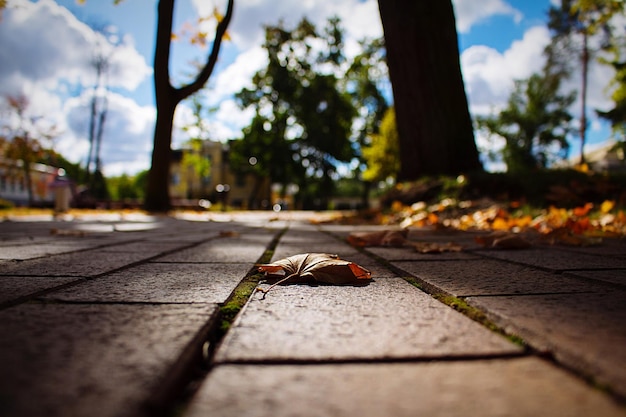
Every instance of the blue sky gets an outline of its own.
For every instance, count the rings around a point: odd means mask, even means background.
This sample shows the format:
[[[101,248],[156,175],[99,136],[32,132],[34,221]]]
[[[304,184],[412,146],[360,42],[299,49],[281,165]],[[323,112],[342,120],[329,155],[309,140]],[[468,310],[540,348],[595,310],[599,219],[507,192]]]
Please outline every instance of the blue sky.
[[[114,93],[109,97],[109,116],[106,128],[102,155],[106,174],[132,173],[148,168],[155,116],[152,72],[157,0],[126,0],[116,7],[111,0],[87,0],[83,7],[74,0],[11,0],[0,24],[0,95],[23,93],[31,98],[30,112],[53,119],[63,132],[55,142],[56,149],[74,161],[85,161],[88,147],[86,137],[89,100],[92,92],[93,70],[88,64],[90,51],[108,47],[90,27],[114,26],[125,43],[113,54],[116,70],[109,78]],[[515,78],[523,78],[540,69],[542,62],[541,52],[550,38],[545,26],[546,12],[552,0],[454,0],[462,68],[471,111],[475,115],[487,114],[502,107],[509,95]],[[305,16],[321,27],[331,15],[339,15],[347,34],[347,54],[354,53],[357,39],[382,35],[376,0],[236,0],[235,13],[229,30],[232,40],[224,44],[217,68],[211,79],[206,100],[218,110],[206,121],[210,136],[220,141],[238,137],[252,115],[237,108],[231,95],[250,83],[252,75],[264,65],[266,57],[261,47],[264,24],[275,24],[282,18],[288,27]],[[215,6],[224,10],[225,0],[177,0],[174,29],[180,28],[185,21],[193,22],[198,15],[209,15]],[[179,81],[190,67],[188,63],[194,57],[203,58],[207,51],[191,46],[186,41],[174,44],[171,72]],[[611,75],[606,68],[595,66],[591,73],[589,109],[610,106],[604,87]],[[593,119],[589,143],[600,143],[610,135],[609,128]],[[191,119],[189,109],[181,106],[176,115],[176,123],[179,128]],[[185,135],[178,129],[174,136],[174,147],[186,140]],[[479,148],[500,146],[477,136]],[[579,153],[575,139],[572,153]]]

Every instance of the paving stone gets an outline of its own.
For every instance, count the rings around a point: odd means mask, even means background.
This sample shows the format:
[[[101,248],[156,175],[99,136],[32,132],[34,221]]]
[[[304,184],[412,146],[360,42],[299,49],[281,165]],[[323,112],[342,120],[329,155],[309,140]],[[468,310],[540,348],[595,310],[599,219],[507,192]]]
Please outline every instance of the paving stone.
[[[256,231],[258,232],[243,233],[238,236],[232,237],[223,237],[212,240],[204,244],[159,258],[159,261],[168,262],[247,262],[254,263],[262,256],[274,236],[273,233],[264,232]]]
[[[9,262],[3,265],[1,274],[10,275],[39,276],[93,276],[102,274],[122,267],[137,262],[150,258],[150,256],[140,252],[106,253],[99,249],[93,249],[93,250],[63,254],[48,257],[16,262]]]
[[[455,296],[531,294],[552,293],[568,293],[598,291],[604,291],[607,287],[597,282],[583,280],[543,271],[521,265],[496,260],[482,259],[474,259],[461,261],[450,260],[446,261],[410,262],[393,262],[392,264],[444,291]]]
[[[0,303],[4,303],[40,291],[48,289],[77,280],[77,277],[38,277],[16,276],[0,276]]]
[[[456,260],[475,259],[479,258],[478,256],[467,252],[447,252],[430,254],[426,254],[418,252],[413,248],[409,247],[367,247],[366,251],[376,255],[388,261],[397,261],[410,260],[419,261],[442,260]]]
[[[138,252],[147,254],[149,256],[155,256],[178,249],[185,248],[191,244],[187,242],[178,242],[146,241],[140,241],[138,242],[124,243],[117,245],[109,246],[102,248],[102,252]]]
[[[614,417],[626,415],[626,411],[618,406],[603,394],[548,363],[535,358],[450,362],[375,364],[344,364],[299,366],[289,365],[274,366],[230,365],[219,366],[208,377],[186,411],[183,417],[222,416],[271,417],[313,417],[344,416],[375,417],[387,416],[400,417],[428,416],[435,417],[453,417],[482,416],[486,417],[517,416],[521,417],[554,416],[582,417],[593,416]]]
[[[276,248],[272,257],[273,261],[295,255],[305,253],[321,252],[322,253],[336,254],[343,259],[348,259],[359,253],[357,250],[344,243],[333,240],[312,241],[307,243],[283,243],[281,238],[281,241]]]
[[[25,417],[52,416],[132,417],[144,415],[144,403],[157,389],[190,342],[216,311],[217,305],[102,305],[66,304],[26,304],[0,311],[0,367],[2,374],[0,381],[0,415]]]
[[[492,297],[473,297],[466,299],[469,303],[487,312],[497,324],[522,337],[534,347],[552,352],[559,361],[588,375],[594,375],[596,381],[610,385],[626,398],[626,348],[626,325],[626,291],[612,290],[605,293]]]
[[[483,232],[458,231],[453,229],[449,230],[433,230],[427,229],[409,228],[407,239],[413,241],[445,243],[452,242],[462,245],[464,249],[470,249],[483,247],[475,242],[475,237],[486,234]],[[326,231],[345,240],[352,233],[356,231],[361,232],[372,232],[385,231],[402,230],[398,227],[382,226],[360,226],[344,226],[339,228],[335,226],[322,226],[322,230]]]
[[[519,348],[503,338],[437,301],[400,278],[375,280],[366,286],[300,285],[288,285],[276,287],[263,299],[256,293],[227,335],[216,357],[216,361],[281,360],[379,359],[390,358],[506,354],[519,352]]]
[[[561,245],[555,246],[556,249],[566,251],[599,255],[604,256],[626,256],[626,238],[618,239],[606,238],[602,240],[601,244],[595,245],[578,247],[574,246],[567,246]]]
[[[626,269],[626,257],[621,258],[617,257],[593,255],[584,253],[576,253],[548,248],[531,248],[533,249],[511,250],[491,250],[479,251],[482,255],[494,258],[526,264],[555,271],[559,271],[583,269],[616,268],[622,268]]]
[[[253,266],[249,263],[237,263],[219,264],[147,263],[128,269],[89,281],[67,289],[49,294],[46,298],[56,300],[90,302],[139,302],[162,303],[220,303],[225,301],[237,285]]]
[[[581,270],[567,273],[565,274],[578,277],[582,277],[587,279],[607,282],[620,285],[626,287],[626,269],[616,269],[614,270],[587,270],[589,271]]]
[[[11,260],[22,260],[38,258],[46,256],[72,252],[75,251],[85,249],[85,245],[77,243],[68,243],[51,242],[47,243],[40,243],[25,245],[5,247],[0,247],[0,259]]]

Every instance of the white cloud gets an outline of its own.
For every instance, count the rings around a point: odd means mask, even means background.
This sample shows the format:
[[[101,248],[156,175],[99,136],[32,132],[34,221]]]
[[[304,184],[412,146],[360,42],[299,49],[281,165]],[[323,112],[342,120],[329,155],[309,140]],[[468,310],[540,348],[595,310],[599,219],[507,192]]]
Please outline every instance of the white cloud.
[[[471,112],[476,115],[489,113],[505,104],[512,90],[514,80],[526,78],[534,72],[539,71],[544,63],[543,50],[550,40],[549,31],[544,27],[538,26],[527,30],[522,39],[513,42],[507,51],[502,53],[483,45],[472,46],[464,51],[461,56],[461,65]]]
[[[107,175],[117,175],[123,173],[133,173],[137,170],[148,168],[154,128],[155,112],[152,106],[140,107],[135,101],[115,93],[108,93],[108,108],[102,141],[101,158]],[[74,162],[85,162],[89,148],[88,137],[91,96],[89,91],[81,96],[67,100],[64,111],[67,116],[67,128],[56,147],[56,150]]]
[[[209,117],[209,135],[212,139],[222,141],[242,136],[241,130],[248,125],[253,115],[252,109],[241,110],[233,99],[233,95],[246,87],[252,87],[252,76],[267,65],[267,53],[262,46],[265,34],[264,25],[277,25],[281,20],[288,29],[294,26],[305,16],[320,30],[326,25],[328,17],[339,16],[345,32],[345,53],[351,57],[358,51],[357,41],[366,38],[382,37],[382,29],[376,0],[346,0],[339,2],[332,0],[313,0],[295,2],[291,0],[237,0],[228,32],[233,39],[222,47],[236,49],[238,53],[233,62],[211,78],[205,96],[209,106],[218,106],[218,110]],[[200,16],[210,15],[216,5],[220,11],[225,11],[226,1],[212,2],[193,0],[194,6]],[[210,19],[203,29],[210,33],[214,33],[215,21]]]
[[[473,0],[453,0],[455,10],[455,14],[457,29],[460,33],[465,33],[469,32],[472,26],[481,22],[495,15],[506,15],[510,16],[514,19],[515,23],[519,23],[522,19],[523,15],[520,11],[509,5],[506,1],[500,0],[483,0],[479,1]]]
[[[264,25],[275,25],[281,20],[287,28],[294,26],[305,16],[319,29],[323,28],[328,18],[334,16],[339,16],[348,38],[359,39],[366,37],[382,37],[382,27],[379,16],[377,0],[344,0],[339,2],[335,0],[310,0],[304,1],[282,0],[238,0],[235,6],[229,31],[234,43],[241,52],[261,45],[264,40]],[[193,0],[193,4],[200,16],[206,16],[212,13],[215,3],[201,0]],[[225,10],[226,0],[221,0],[218,5],[219,10]]]
[[[15,2],[3,13],[0,29],[0,95],[25,95],[31,103],[28,110],[30,115],[41,117],[54,124],[62,132],[54,141],[54,149],[73,162],[85,162],[88,148],[87,138],[87,128],[89,117],[88,105],[96,73],[90,61],[98,54],[110,56],[109,87],[132,91],[152,72],[145,59],[134,47],[131,38],[127,38],[115,48],[105,40],[104,36],[80,21],[71,13],[51,0],[41,0],[36,3],[23,1]],[[142,169],[147,168],[146,158],[149,154],[155,115],[153,107],[140,107],[132,100],[111,92],[109,99],[109,110],[102,147],[102,160],[107,166],[107,174],[113,166],[130,170],[140,165]]]
[[[261,46],[257,46],[246,51],[238,55],[234,62],[217,75],[214,80],[210,81],[210,86],[208,90],[207,98],[211,104],[216,104],[247,87],[252,87],[252,81],[253,75],[267,65],[267,52]]]
[[[0,49],[0,80],[9,78],[33,82],[47,88],[57,88],[60,80],[76,85],[92,82],[95,72],[90,63],[95,51],[101,51],[106,55],[110,54],[111,45],[105,43],[101,34],[94,32],[90,27],[79,21],[68,10],[51,0],[41,0],[37,3],[20,2],[19,6],[5,10],[0,30],[2,45]],[[132,90],[151,72],[144,59],[130,44],[124,44],[111,55],[113,70],[110,75],[110,85],[117,86]]]

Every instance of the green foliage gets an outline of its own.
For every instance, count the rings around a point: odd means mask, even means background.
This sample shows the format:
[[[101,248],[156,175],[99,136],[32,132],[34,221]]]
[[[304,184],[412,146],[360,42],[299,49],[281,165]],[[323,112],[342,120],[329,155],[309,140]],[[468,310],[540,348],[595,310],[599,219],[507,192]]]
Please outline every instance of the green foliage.
[[[268,54],[268,66],[254,75],[255,89],[244,89],[236,95],[243,108],[253,107],[257,114],[245,131],[241,143],[233,143],[231,149],[231,165],[242,172],[250,172],[260,176],[269,176],[272,181],[284,184],[291,182],[299,184],[301,193],[307,193],[312,183],[321,183],[321,187],[314,186],[323,198],[330,196],[338,162],[350,162],[357,155],[350,139],[352,122],[356,112],[349,95],[340,88],[340,65],[345,59],[342,53],[343,32],[339,25],[339,19],[332,18],[321,35],[312,23],[304,19],[292,30],[286,29],[282,24],[266,27],[266,38],[264,46]],[[252,156],[256,159],[254,164],[247,163]]]
[[[581,109],[580,113],[579,134],[581,142],[581,163],[585,162],[583,152],[586,140],[587,120],[586,114],[588,82],[588,69],[591,61],[597,57],[603,51],[616,50],[618,40],[615,36],[615,16],[624,14],[624,0],[562,0],[559,5],[552,6],[548,12],[548,26],[552,33],[552,41],[546,48],[545,52],[551,65],[556,66],[566,75],[570,76],[575,69],[581,71],[580,87]]]
[[[390,108],[386,112],[382,120],[379,133],[375,133],[370,136],[371,144],[362,148],[362,152],[368,168],[363,172],[363,179],[370,182],[383,181],[390,177],[395,178],[400,169],[399,148],[399,141],[396,126],[394,109]]]
[[[116,177],[112,177],[107,179],[108,192],[111,199],[115,201],[132,200],[143,200],[147,171],[144,171],[134,176],[129,176],[126,174]]]
[[[543,74],[533,74],[528,80],[515,80],[515,88],[509,99],[506,107],[498,115],[486,117],[477,118],[477,126],[489,134],[504,138],[506,143],[503,152],[503,158],[510,172],[517,172],[546,167],[556,159],[565,157],[568,147],[567,136],[571,131],[570,122],[572,118],[567,109],[575,99],[575,94],[563,95],[559,92],[563,73],[555,73],[546,68]]]

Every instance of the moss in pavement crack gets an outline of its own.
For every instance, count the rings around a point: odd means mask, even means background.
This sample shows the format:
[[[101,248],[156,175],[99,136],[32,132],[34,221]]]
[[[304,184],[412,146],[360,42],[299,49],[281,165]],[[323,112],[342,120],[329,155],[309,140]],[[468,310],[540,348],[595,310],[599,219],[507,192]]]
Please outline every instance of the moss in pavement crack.
[[[230,327],[236,316],[246,303],[249,298],[253,293],[262,275],[257,273],[246,276],[235,289],[229,298],[220,308],[221,321],[220,326],[220,331],[223,336]]]
[[[221,319],[220,323],[218,339],[220,339],[229,329],[238,313],[244,306],[250,297],[254,292],[260,280],[264,276],[257,271],[255,266],[241,281],[225,302],[220,308],[220,315]],[[274,253],[280,239],[287,230],[286,228],[278,233],[270,243],[262,256],[258,259],[257,264],[269,263]]]
[[[441,294],[431,294],[434,298],[460,312],[475,321],[480,323],[491,330],[502,335],[503,336],[513,343],[522,347],[528,347],[527,343],[520,337],[516,335],[508,333],[494,323],[480,310],[468,304],[464,299],[453,296]]]

